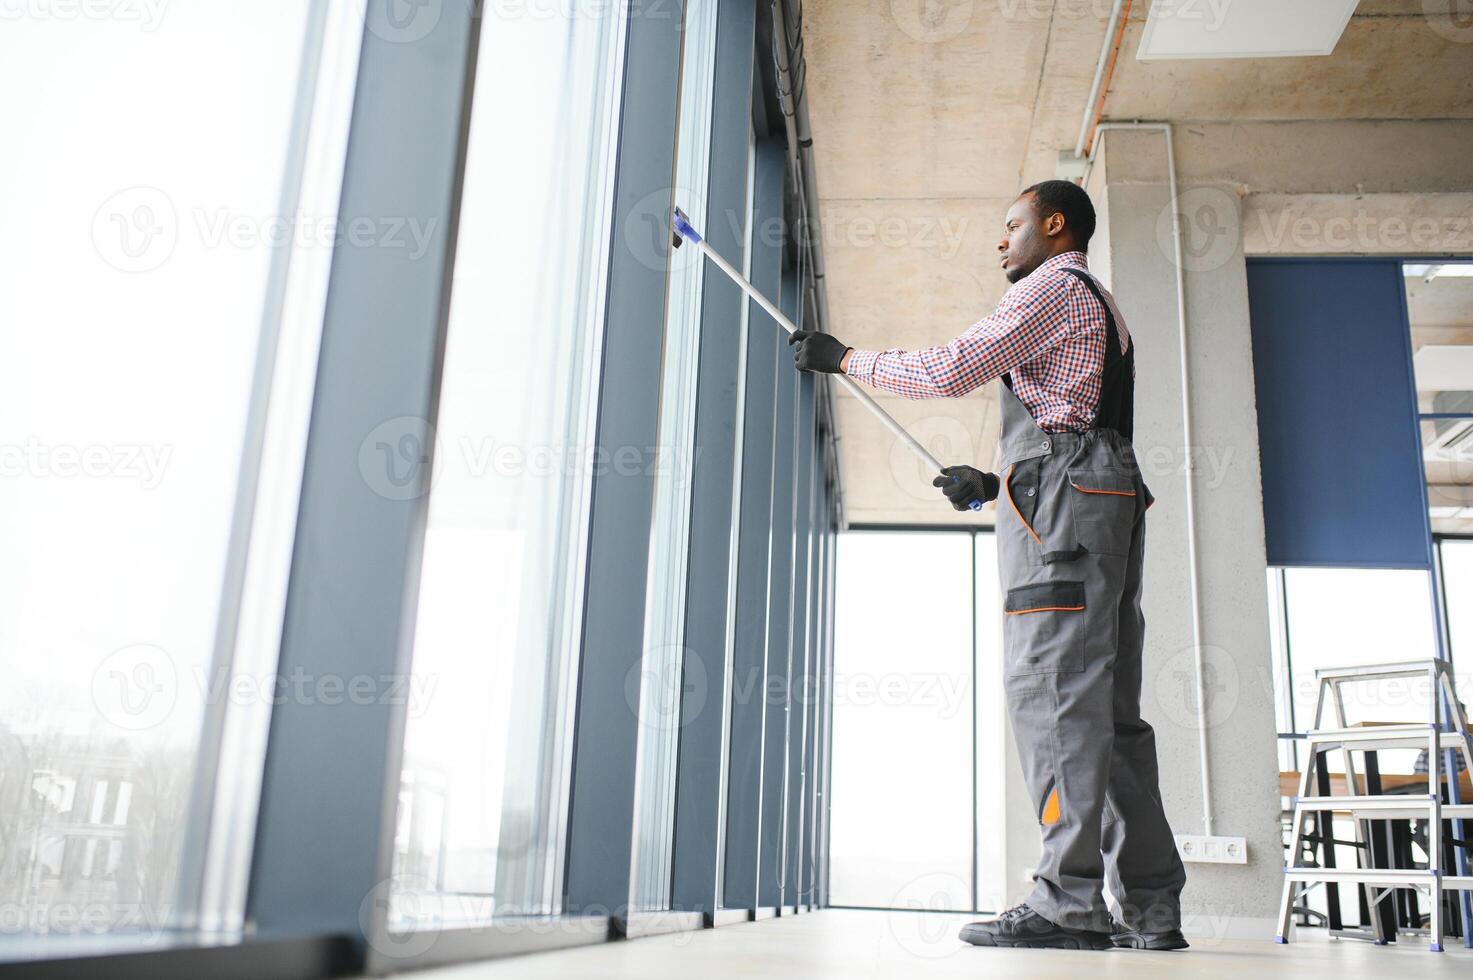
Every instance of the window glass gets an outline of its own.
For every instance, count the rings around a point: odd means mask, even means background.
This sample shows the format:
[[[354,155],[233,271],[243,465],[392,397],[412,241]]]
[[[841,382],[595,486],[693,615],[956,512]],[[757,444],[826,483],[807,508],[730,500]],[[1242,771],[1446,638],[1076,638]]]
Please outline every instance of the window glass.
[[[972,909],[973,786],[965,774],[973,772],[972,661],[973,552],[969,533],[929,532],[849,532],[840,538],[837,555],[831,780],[830,902],[837,905],[965,910]]]
[[[1449,655],[1453,662],[1460,697],[1467,704],[1473,705],[1473,538],[1443,539],[1440,544],[1441,565],[1450,646]]]
[[[671,251],[662,368],[660,414],[647,596],[645,641],[638,697],[640,726],[636,792],[634,910],[668,909],[673,838],[676,765],[680,712],[690,500],[694,462],[694,439],[703,261],[694,247]],[[708,180],[716,20],[716,0],[694,0],[686,5],[674,201],[703,232],[707,221],[705,202]]]
[[[30,4],[0,28],[0,130],[8,137],[0,165],[0,315],[7,347],[0,361],[0,662],[0,900],[7,932],[154,932],[193,918],[176,900],[183,879],[201,870],[182,865],[193,792],[215,763],[201,757],[203,721],[225,707],[206,682],[214,655],[272,257],[294,217],[280,214],[309,3],[288,0],[269,4]]]
[[[1419,407],[1430,516],[1434,532],[1473,534],[1473,262],[1405,263],[1404,268],[1415,380]]]
[[[546,17],[529,8],[520,16],[488,17],[482,28],[444,364],[415,632],[389,923],[393,929],[511,914],[559,911],[576,659],[593,453],[594,373],[598,361],[623,23],[619,4],[584,17]]]

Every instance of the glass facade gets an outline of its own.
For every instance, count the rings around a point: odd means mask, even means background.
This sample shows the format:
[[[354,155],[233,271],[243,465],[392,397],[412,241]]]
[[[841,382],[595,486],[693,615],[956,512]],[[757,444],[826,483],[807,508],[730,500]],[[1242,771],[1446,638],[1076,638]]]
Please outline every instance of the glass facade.
[[[668,908],[684,643],[685,591],[695,447],[695,420],[704,261],[693,248],[672,251],[666,306],[659,424],[643,661],[637,699],[641,721],[636,794],[636,874],[632,907],[643,912]],[[706,228],[716,17],[716,0],[696,0],[685,5],[674,202],[701,229]]]
[[[731,867],[787,908],[825,903],[832,543],[839,518],[831,397],[780,357],[780,331],[688,249],[669,248],[668,209],[733,230],[725,252],[808,323],[815,289],[781,117],[754,102],[775,100],[764,8],[693,1],[675,18],[616,4],[566,17],[545,9],[285,0],[243,13],[170,7],[156,24],[87,17],[10,16],[0,37],[0,74],[15,90],[45,80],[47,101],[13,100],[0,117],[26,151],[7,156],[0,192],[7,216],[0,311],[12,330],[0,401],[0,525],[7,548],[0,646],[8,677],[0,702],[0,961],[74,955],[76,931],[138,941],[123,951],[210,943],[334,963],[351,932],[351,972],[378,973],[634,932],[643,914],[709,915]],[[701,661],[687,644],[697,540],[729,542],[698,611],[720,650]],[[758,731],[779,731],[738,793],[727,776],[738,703],[757,709]],[[644,641],[609,643],[590,607],[618,588],[640,595],[617,611]],[[768,820],[764,847],[730,852],[725,833],[730,812]],[[714,773],[707,792],[678,796],[698,741]],[[736,357],[703,358],[714,316]],[[604,772],[579,762],[603,742],[621,746]],[[761,649],[755,675],[732,672],[740,645]],[[694,493],[703,465],[722,507]],[[710,432],[725,432],[724,451],[703,457]],[[738,595],[763,616],[740,623]],[[727,198],[708,207],[718,173]]]
[[[953,911],[1001,910],[1005,900],[1004,809],[1006,768],[1014,763],[1006,748],[1006,715],[1002,692],[1001,621],[994,536],[989,532],[914,529],[850,531],[838,539],[833,684],[833,811],[831,841],[832,902],[837,905]],[[905,829],[924,824],[922,836]]]
[[[559,909],[563,811],[566,807],[582,584],[580,555],[586,546],[596,378],[612,180],[622,14],[614,9],[602,17],[514,18],[489,22],[482,31],[435,435],[435,457],[415,624],[410,704],[395,839],[393,927],[477,920],[489,914],[550,914]],[[564,240],[530,241],[507,230],[543,225],[567,228]],[[530,74],[546,80],[517,100],[501,97]]]
[[[264,703],[271,689],[255,675],[222,690],[230,669],[247,547],[239,528],[259,475],[255,441],[272,368],[264,356],[277,322],[269,299],[277,257],[317,246],[298,237],[303,217],[282,208],[295,192],[291,154],[303,80],[316,69],[316,20],[302,0],[257,6],[188,5],[126,24],[102,18],[6,18],[0,37],[0,78],[9,92],[44,91],[44,98],[6,99],[0,114],[12,147],[1,167],[0,318],[5,324],[6,357],[0,359],[0,541],[0,663],[0,905],[8,910],[5,935],[146,934],[200,924],[200,888],[224,714]]]

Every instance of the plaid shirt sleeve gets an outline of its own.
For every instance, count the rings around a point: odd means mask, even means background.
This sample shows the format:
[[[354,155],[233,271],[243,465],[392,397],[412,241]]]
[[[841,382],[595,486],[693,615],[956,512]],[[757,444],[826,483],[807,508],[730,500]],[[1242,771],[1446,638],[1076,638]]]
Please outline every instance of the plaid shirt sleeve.
[[[911,399],[959,397],[1035,358],[1067,340],[1081,304],[1075,290],[1084,288],[1071,278],[1063,284],[1054,276],[1027,277],[1009,289],[994,312],[944,345],[909,351],[894,349],[882,351],[854,350],[846,373],[857,380]]]

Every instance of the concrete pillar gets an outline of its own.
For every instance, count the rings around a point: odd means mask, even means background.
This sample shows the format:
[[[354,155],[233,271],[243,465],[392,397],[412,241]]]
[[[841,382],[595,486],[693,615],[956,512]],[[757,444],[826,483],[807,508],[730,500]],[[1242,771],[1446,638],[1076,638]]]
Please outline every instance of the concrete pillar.
[[[1163,798],[1175,833],[1204,833],[1185,498],[1188,454],[1195,462],[1196,534],[1201,604],[1201,634],[1206,664],[1206,731],[1214,834],[1247,837],[1248,865],[1189,864],[1185,906],[1189,934],[1267,938],[1281,887],[1283,859],[1259,458],[1245,267],[1239,229],[1240,200],[1232,184],[1182,186],[1178,198],[1185,238],[1184,260],[1192,434],[1184,434],[1171,200],[1162,133],[1109,131],[1088,186],[1101,220],[1090,251],[1092,266],[1113,291],[1137,344],[1136,446],[1146,480],[1157,499],[1148,516],[1145,598],[1147,632],[1142,711],[1156,729]]]

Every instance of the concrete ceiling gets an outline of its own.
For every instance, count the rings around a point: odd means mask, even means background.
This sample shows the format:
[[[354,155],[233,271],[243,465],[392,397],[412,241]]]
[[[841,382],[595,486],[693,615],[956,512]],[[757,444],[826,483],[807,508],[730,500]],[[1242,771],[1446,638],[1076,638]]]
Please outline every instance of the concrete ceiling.
[[[992,310],[1007,285],[993,258],[1005,210],[1022,186],[1053,177],[1058,153],[1074,146],[1111,8],[1106,0],[810,0],[803,7],[810,100],[833,329],[847,343],[862,348],[913,348],[945,342]],[[1105,108],[1104,118],[1227,121],[1473,118],[1473,29],[1447,16],[1449,1],[1401,0],[1363,0],[1332,55],[1318,58],[1141,62],[1134,59],[1150,3],[1135,0]],[[839,390],[839,421],[847,516],[851,523],[976,523],[977,517],[951,512],[901,446],[852,399]],[[996,460],[996,383],[964,398],[915,402],[878,394],[878,399],[945,461],[989,466]]]

